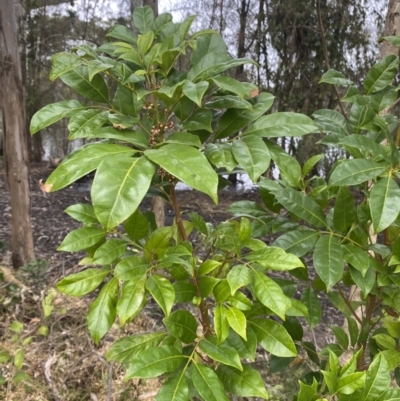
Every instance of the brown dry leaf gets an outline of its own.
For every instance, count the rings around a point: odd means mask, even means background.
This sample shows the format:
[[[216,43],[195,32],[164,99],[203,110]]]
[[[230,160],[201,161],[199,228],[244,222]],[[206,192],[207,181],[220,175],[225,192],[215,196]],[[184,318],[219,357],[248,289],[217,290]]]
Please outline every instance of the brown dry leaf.
[[[250,98],[253,98],[259,95],[259,90],[260,89],[256,88],[252,90],[250,94]]]
[[[40,319],[36,317],[37,318],[32,318],[29,322],[29,324],[33,324],[41,322],[40,321]]]
[[[50,192],[53,185],[54,184],[49,184],[43,183],[43,181],[41,178],[39,181],[39,186],[42,192],[47,193],[49,193]]]

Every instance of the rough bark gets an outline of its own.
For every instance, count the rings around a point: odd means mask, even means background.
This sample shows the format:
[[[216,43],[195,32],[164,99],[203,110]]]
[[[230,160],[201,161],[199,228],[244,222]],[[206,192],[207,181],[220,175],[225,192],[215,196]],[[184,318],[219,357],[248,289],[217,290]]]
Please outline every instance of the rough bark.
[[[388,0],[388,11],[386,16],[385,25],[384,36],[389,36],[400,35],[400,0]],[[380,57],[383,58],[389,55],[393,54],[397,56],[399,55],[399,48],[385,41],[381,43],[380,52]]]
[[[28,156],[26,138],[25,105],[20,61],[18,47],[16,19],[12,0],[0,0],[0,98],[3,115],[5,146],[6,177],[10,191],[11,211],[12,215],[11,222],[11,238],[12,262],[15,269],[35,259],[30,218],[30,196],[28,176]]]

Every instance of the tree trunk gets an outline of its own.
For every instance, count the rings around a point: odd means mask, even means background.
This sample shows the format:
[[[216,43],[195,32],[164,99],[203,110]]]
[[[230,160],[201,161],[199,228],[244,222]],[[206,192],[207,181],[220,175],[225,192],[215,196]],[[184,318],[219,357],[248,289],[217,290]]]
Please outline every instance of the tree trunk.
[[[384,36],[400,35],[400,0],[388,0],[388,9],[385,24]],[[380,57],[383,58],[387,56],[392,54],[398,56],[399,54],[399,48],[389,43],[390,42],[383,41],[380,48]]]
[[[143,6],[150,6],[153,10],[155,18],[158,16],[158,0],[143,0]]]
[[[3,120],[5,144],[5,154],[6,176],[10,192],[11,210],[12,215],[11,222],[11,238],[12,260],[14,268],[20,267],[34,259],[34,251],[30,218],[30,196],[28,176],[28,154],[27,150],[24,93],[23,89],[20,60],[18,49],[17,26],[12,0],[0,0],[0,97],[3,115]]]

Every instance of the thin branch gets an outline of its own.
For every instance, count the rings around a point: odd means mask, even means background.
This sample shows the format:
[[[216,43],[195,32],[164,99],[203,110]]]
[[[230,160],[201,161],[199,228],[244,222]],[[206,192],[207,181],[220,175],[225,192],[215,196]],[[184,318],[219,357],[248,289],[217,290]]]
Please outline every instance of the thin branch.
[[[337,285],[338,291],[339,293],[342,298],[350,310],[352,314],[359,324],[362,326],[362,321],[355,311],[351,304],[351,303],[347,298],[343,292],[339,284]]]
[[[320,0],[317,0],[317,15],[319,28],[321,36],[321,40],[323,49],[324,57],[326,66],[329,71],[330,68],[329,57],[327,47],[326,38],[322,22],[322,19],[320,7]],[[339,106],[346,120],[348,121],[348,117],[340,100],[340,94],[336,85],[333,85],[339,104]]]

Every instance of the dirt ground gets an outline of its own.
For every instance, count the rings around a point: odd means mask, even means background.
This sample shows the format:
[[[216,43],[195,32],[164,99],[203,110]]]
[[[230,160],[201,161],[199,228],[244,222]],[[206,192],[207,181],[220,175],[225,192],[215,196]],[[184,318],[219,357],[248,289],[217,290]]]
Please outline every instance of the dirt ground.
[[[48,292],[63,276],[82,270],[78,263],[82,255],[55,251],[58,246],[69,231],[80,225],[63,212],[69,205],[77,203],[89,203],[89,183],[76,184],[52,194],[44,194],[40,189],[38,183],[40,179],[45,180],[52,170],[45,164],[37,164],[30,167],[30,185],[32,197],[32,220],[36,257],[37,261],[28,265],[16,272],[10,268],[9,235],[10,209],[9,196],[5,183],[3,171],[0,170],[0,236],[0,264],[3,268],[3,283],[0,279],[0,349],[5,348],[14,354],[22,347],[23,341],[32,337],[31,343],[23,346],[25,354],[23,370],[27,372],[33,380],[16,385],[11,382],[0,387],[0,400],[13,401],[43,401],[47,400],[64,401],[100,401],[149,400],[154,399],[154,393],[159,384],[157,380],[138,380],[124,383],[122,368],[105,360],[105,352],[120,335],[155,330],[160,327],[161,317],[151,308],[123,330],[115,325],[99,346],[95,347],[87,334],[85,316],[91,298],[68,298],[58,293],[54,303],[55,307],[50,317],[43,317],[42,302]],[[221,191],[218,208],[206,195],[184,191],[179,192],[179,199],[210,222],[216,223],[231,217],[225,210],[232,202],[242,200],[259,200],[255,190],[243,191],[239,183],[238,188],[232,187]],[[272,379],[268,374],[268,358],[260,352],[260,370],[264,371],[268,389],[275,400],[286,400],[295,385],[293,378],[301,373],[298,367],[284,378]],[[323,299],[323,322],[313,332],[307,334],[310,340],[316,339],[320,347],[332,340],[330,324],[342,324],[327,300]],[[0,352],[0,376],[12,377],[17,369],[9,363],[2,364]],[[9,330],[10,323],[16,320],[24,324],[23,329],[19,335]],[[172,211],[167,209],[167,222],[172,219]],[[48,332],[45,336],[41,334],[41,327],[46,327]],[[150,201],[145,201],[145,208],[150,206]]]

